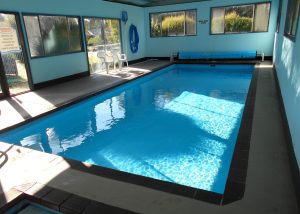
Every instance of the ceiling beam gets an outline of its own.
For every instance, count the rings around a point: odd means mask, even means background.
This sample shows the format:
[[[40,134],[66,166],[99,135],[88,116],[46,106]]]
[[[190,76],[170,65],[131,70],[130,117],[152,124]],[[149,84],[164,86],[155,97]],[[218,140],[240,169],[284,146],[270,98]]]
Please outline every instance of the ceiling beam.
[[[195,2],[212,1],[210,0],[163,0],[165,1],[157,0],[145,0],[141,1],[133,0],[103,0],[105,1],[114,2],[124,4],[137,6],[142,7],[160,6],[167,5],[179,4]]]

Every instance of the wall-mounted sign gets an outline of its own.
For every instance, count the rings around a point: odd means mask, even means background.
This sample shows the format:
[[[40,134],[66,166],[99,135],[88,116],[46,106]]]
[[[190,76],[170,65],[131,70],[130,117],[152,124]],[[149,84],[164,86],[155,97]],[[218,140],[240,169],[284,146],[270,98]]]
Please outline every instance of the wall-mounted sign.
[[[201,24],[207,24],[208,22],[208,20],[199,20],[198,22]]]
[[[15,29],[10,27],[0,27],[0,51],[6,51],[19,50],[19,44],[17,34]]]

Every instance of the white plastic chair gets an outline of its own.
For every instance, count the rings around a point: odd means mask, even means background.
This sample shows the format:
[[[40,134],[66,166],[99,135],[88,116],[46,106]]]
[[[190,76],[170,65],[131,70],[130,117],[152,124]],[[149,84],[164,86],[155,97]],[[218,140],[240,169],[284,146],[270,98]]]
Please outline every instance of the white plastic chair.
[[[109,73],[109,66],[112,64],[114,68],[115,71],[116,67],[116,62],[113,55],[110,51],[102,52],[100,50],[97,54],[97,57],[101,59],[104,64],[105,64],[106,72]]]
[[[121,70],[123,65],[123,62],[125,62],[127,67],[128,67],[128,62],[126,54],[118,53],[117,56],[118,58],[119,70]]]

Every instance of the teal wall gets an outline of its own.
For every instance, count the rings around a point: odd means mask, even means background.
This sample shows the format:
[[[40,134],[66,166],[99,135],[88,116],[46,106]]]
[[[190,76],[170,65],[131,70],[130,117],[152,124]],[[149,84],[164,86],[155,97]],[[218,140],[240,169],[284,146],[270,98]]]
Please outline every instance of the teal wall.
[[[240,4],[245,4],[255,2],[263,2],[263,0],[233,0],[229,1],[218,0],[198,2],[177,5],[145,8],[145,23],[146,45],[147,49],[146,54],[149,57],[159,56],[160,57],[166,57],[171,55],[171,53],[181,51],[232,51],[255,50],[262,50],[266,56],[272,56],[273,51],[274,37],[277,16],[278,4],[278,0],[274,0],[272,1],[270,18],[269,31],[266,33],[235,34],[229,35],[210,35],[210,8],[213,7]],[[156,12],[183,10],[186,9],[197,9],[197,20],[209,20],[208,24],[204,24],[197,23],[197,36],[179,37],[150,38],[149,13]]]
[[[0,0],[0,11],[10,11],[23,12],[42,13],[83,16],[105,17],[114,18],[120,18],[121,11],[125,10],[128,12],[129,18],[126,29],[123,23],[121,27],[122,31],[122,35],[123,45],[125,44],[125,38],[127,38],[128,30],[130,24],[132,23],[136,25],[140,35],[140,47],[138,53],[132,54],[128,50],[128,59],[131,60],[137,59],[145,57],[145,52],[146,48],[145,46],[144,23],[144,10],[139,7],[130,6],[114,3],[104,2],[100,0],[46,0]],[[88,70],[88,64],[85,51],[80,53],[76,53],[50,57],[30,59],[31,70],[34,83],[38,83],[86,71]],[[127,49],[123,46],[123,50]],[[27,43],[26,38],[25,41]]]
[[[58,56],[38,58],[39,59],[32,59],[30,65],[31,63],[31,69],[33,81],[34,83],[38,83],[59,78],[62,77],[68,76],[88,70],[88,65],[87,61],[86,54],[85,52],[79,52],[81,53],[67,54]]]
[[[296,38],[296,43],[283,36],[284,32],[284,28],[286,15],[287,5],[287,1],[284,0],[283,3],[282,15],[281,20],[280,31],[276,38],[276,45],[274,51],[274,61],[278,77],[285,108],[288,121],[293,143],[294,149],[298,163],[298,166],[300,166],[300,29],[299,25],[300,23],[300,19],[298,25],[298,30]]]
[[[131,54],[127,41],[128,59],[133,60],[145,57],[169,57],[173,52],[184,51],[228,51],[251,50],[262,50],[267,56],[271,56],[272,54],[278,4],[278,0],[272,0],[271,13],[271,17],[269,27],[269,31],[265,33],[237,34],[233,35],[209,35],[210,25],[209,23],[202,25],[197,21],[197,36],[181,37],[150,38],[149,25],[149,12],[159,12],[188,9],[197,9],[197,19],[201,20],[205,19],[210,21],[210,7],[237,4],[243,4],[251,2],[262,2],[262,0],[232,0],[225,3],[221,0],[217,0],[164,6],[158,7],[143,8],[115,3],[106,2],[99,0],[89,0],[85,1],[79,0],[53,0],[49,1],[33,0],[0,0],[0,11],[10,11],[57,14],[119,18],[121,11],[125,10],[128,12],[129,18],[126,29],[122,22],[122,30],[123,50],[127,49],[123,46],[128,39],[128,28],[131,23],[135,24],[139,32],[140,40],[139,52],[135,54]],[[82,72],[88,70],[88,65],[85,51],[80,53],[76,53],[50,57],[35,59],[30,59],[31,70],[34,84]]]

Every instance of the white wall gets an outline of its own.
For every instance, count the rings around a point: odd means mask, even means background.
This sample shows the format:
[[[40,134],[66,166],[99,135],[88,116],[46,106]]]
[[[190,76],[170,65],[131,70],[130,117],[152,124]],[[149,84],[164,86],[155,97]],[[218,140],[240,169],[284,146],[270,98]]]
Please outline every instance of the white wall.
[[[132,23],[137,26],[138,31],[140,35],[140,44],[138,53],[133,54],[128,51],[128,59],[131,60],[137,59],[145,57],[145,52],[146,48],[145,46],[144,23],[144,12],[143,8],[115,3],[106,2],[99,0],[20,0],[0,0],[0,11],[6,11],[40,13],[66,15],[89,16],[115,18],[120,18],[122,10],[127,11],[129,19],[127,23],[127,28],[126,33],[128,34],[129,25]],[[31,66],[31,70],[34,84],[38,83],[86,71],[88,70],[88,64],[86,54],[84,51],[79,53],[68,54],[42,58],[30,59],[29,62]],[[123,46],[125,43],[125,38],[129,38],[125,34],[125,28],[123,23],[121,27],[122,31]],[[28,47],[27,39],[24,40]],[[123,48],[125,50],[124,45]]]
[[[242,4],[246,4],[256,2],[263,2],[263,0],[233,0],[229,1],[219,0],[212,0],[214,1],[194,2],[195,3],[179,4],[170,6],[150,7],[145,9],[145,27],[147,54],[148,57],[153,57],[157,56],[162,57],[166,57],[170,56],[172,52],[185,51],[233,51],[256,50],[263,50],[266,56],[272,56],[273,52],[274,36],[277,14],[278,4],[278,0],[272,0],[269,27],[269,31],[265,33],[232,34],[230,35],[210,35],[210,8],[213,7]],[[197,9],[197,20],[208,20],[209,22],[203,25],[197,22],[197,36],[173,37],[161,37],[151,38],[150,35],[149,13],[182,10],[186,9]]]
[[[274,59],[280,86],[283,99],[288,121],[293,143],[294,149],[299,167],[300,165],[300,26],[299,28],[300,19],[298,23],[298,30],[295,43],[294,42],[283,36],[284,32],[284,28],[286,15],[287,5],[287,1],[283,1],[283,5],[281,21],[280,30],[279,34],[277,36],[277,40],[276,45],[274,51]]]

